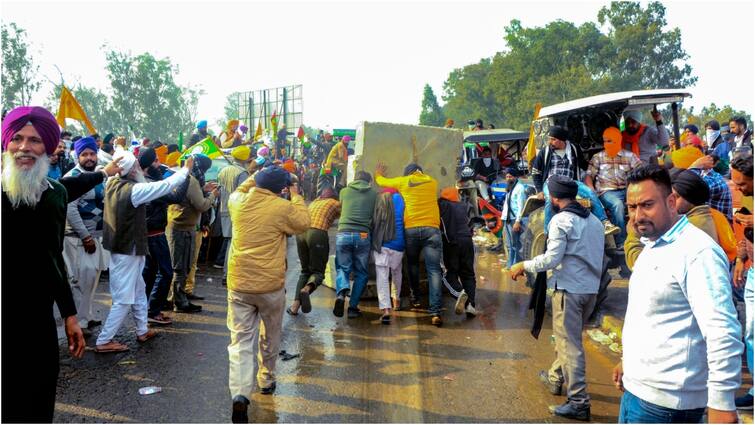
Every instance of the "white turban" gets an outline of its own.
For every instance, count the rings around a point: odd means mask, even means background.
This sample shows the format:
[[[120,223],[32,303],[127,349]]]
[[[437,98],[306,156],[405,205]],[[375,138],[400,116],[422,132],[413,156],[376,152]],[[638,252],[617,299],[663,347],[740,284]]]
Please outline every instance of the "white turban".
[[[129,174],[132,169],[137,162],[136,158],[133,153],[125,150],[116,153],[113,159],[117,162],[122,169],[120,173],[121,176],[125,176]]]
[[[638,123],[642,123],[642,118],[643,116],[642,111],[638,110],[628,110],[623,112],[623,117],[626,119],[632,119]]]

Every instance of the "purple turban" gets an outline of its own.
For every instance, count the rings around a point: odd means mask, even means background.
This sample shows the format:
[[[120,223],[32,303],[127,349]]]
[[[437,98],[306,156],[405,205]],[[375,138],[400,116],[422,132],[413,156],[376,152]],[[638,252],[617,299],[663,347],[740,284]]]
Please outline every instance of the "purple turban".
[[[98,147],[94,138],[90,136],[77,140],[74,144],[74,149],[77,159],[85,149],[90,149],[97,153],[98,151]]]
[[[60,140],[60,128],[54,116],[45,108],[39,107],[22,106],[14,109],[8,113],[2,123],[2,149],[6,150],[8,145],[18,131],[19,132],[26,124],[31,123],[39,134],[45,146],[47,155],[52,155],[59,144]]]
[[[248,131],[248,127],[242,124],[242,125],[239,126],[238,131],[241,133],[239,134],[245,135]]]

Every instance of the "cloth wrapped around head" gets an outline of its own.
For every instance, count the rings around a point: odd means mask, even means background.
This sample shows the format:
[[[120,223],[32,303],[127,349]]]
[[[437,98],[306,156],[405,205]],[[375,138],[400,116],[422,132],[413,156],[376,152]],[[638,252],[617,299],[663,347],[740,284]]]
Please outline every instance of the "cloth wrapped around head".
[[[557,175],[552,175],[547,181],[550,196],[559,199],[572,199],[576,198],[578,191],[578,184],[572,179],[565,176]]]
[[[98,147],[94,138],[90,136],[77,140],[74,144],[74,149],[77,159],[85,149],[90,149],[97,153],[98,151]]]
[[[618,155],[622,148],[622,137],[621,132],[618,128],[614,127],[610,127],[604,130],[603,135],[604,143],[603,143],[605,151],[609,158],[613,158]]]
[[[269,147],[265,146],[263,146],[259,148],[257,152],[257,155],[261,157],[266,157],[270,155],[270,151]]]
[[[710,198],[710,190],[707,184],[699,175],[692,171],[683,169],[675,169],[670,171],[673,189],[683,198],[695,206],[699,206],[707,203]]]
[[[162,145],[160,146],[154,148],[154,149],[158,159],[159,159],[161,164],[165,164],[167,160],[168,151],[168,147],[166,145]]]
[[[349,135],[345,135],[342,139],[343,142],[347,143],[351,141],[352,139]]]
[[[133,153],[123,150],[115,153],[113,160],[117,162],[122,169],[120,173],[121,177],[128,175],[131,171],[137,162],[137,160]]]
[[[447,187],[442,189],[440,195],[441,199],[445,199],[454,202],[459,202],[460,198],[458,190],[454,187]]]
[[[6,150],[7,146],[16,134],[27,124],[31,124],[39,134],[44,144],[47,155],[52,155],[55,151],[60,141],[60,128],[55,118],[49,111],[44,108],[36,106],[22,106],[14,109],[8,113],[2,123],[2,149]]]
[[[151,166],[157,158],[157,154],[153,148],[148,147],[144,147],[140,149],[138,157],[139,164],[142,169],[145,169]]]
[[[549,136],[562,141],[567,141],[569,137],[569,134],[567,130],[563,127],[557,125],[550,128],[548,134]]]
[[[624,111],[622,115],[623,115],[624,119],[631,119],[638,123],[642,123],[642,115],[643,117],[642,111],[638,110],[627,110],[629,111]]]
[[[242,145],[235,148],[231,151],[231,156],[235,159],[242,162],[249,160],[251,153],[251,148],[247,145]]]
[[[169,154],[168,154],[165,161],[165,165],[169,167],[174,167],[178,165],[178,161],[181,155],[181,153],[177,151],[175,151]]]
[[[206,129],[208,124],[207,121],[208,120],[201,120],[197,123],[196,128],[199,129]]]
[[[679,149],[675,151],[671,154],[671,158],[674,168],[686,169],[690,167],[696,160],[704,156],[701,150],[694,146],[686,146],[686,147]]]
[[[320,197],[322,199],[337,199],[337,197],[335,192],[332,188],[328,187],[327,187],[322,190]]]
[[[417,171],[421,172],[424,170],[419,165],[415,163],[410,163],[412,164],[407,165],[404,170],[404,176],[407,176]]]
[[[254,175],[255,182],[258,187],[268,190],[273,193],[278,194],[285,188],[291,185],[291,176],[289,172],[278,166],[271,166],[261,170]]]

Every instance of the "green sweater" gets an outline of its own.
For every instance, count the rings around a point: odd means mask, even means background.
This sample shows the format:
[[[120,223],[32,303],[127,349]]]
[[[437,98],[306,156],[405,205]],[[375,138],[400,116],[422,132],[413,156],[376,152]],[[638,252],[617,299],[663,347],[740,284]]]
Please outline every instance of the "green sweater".
[[[355,180],[342,189],[340,193],[340,201],[342,205],[342,209],[338,227],[338,232],[370,232],[372,223],[372,218],[377,196],[377,192],[366,182],[361,180]]]

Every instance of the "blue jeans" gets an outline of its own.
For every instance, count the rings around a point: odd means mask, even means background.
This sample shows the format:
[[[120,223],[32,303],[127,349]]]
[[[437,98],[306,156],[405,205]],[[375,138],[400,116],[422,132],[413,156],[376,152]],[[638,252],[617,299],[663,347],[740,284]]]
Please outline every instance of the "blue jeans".
[[[752,376],[755,375],[755,366],[753,360],[753,353],[754,333],[753,328],[755,325],[755,318],[753,315],[753,308],[755,308],[755,284],[753,281],[753,269],[751,268],[747,273],[746,283],[744,289],[744,296],[746,312],[746,321],[744,337],[746,349],[746,356],[748,368]],[[751,387],[748,394],[753,395],[755,387]]]
[[[513,229],[514,222],[506,222],[503,228],[508,249],[508,260],[507,267],[510,268],[515,264],[522,261],[520,250],[521,250],[521,242],[520,237],[523,232],[514,232]],[[521,224],[521,229],[524,230],[525,225]]]
[[[654,404],[643,400],[637,397],[626,390],[622,396],[618,423],[701,423],[705,408],[692,409],[688,410],[676,410],[660,406]]]
[[[168,243],[165,234],[147,237],[148,245],[148,254],[145,260],[145,266],[142,273],[145,282],[146,290],[149,300],[149,306],[148,315],[153,316],[158,315],[162,306],[167,300],[168,295],[173,277],[173,272],[170,253]]]
[[[440,315],[442,304],[441,282],[442,276],[440,264],[443,248],[443,244],[440,229],[431,227],[418,227],[405,229],[406,253],[408,264],[411,297],[416,300],[419,289],[419,265],[420,253],[424,258],[428,279],[430,307],[429,312],[434,315]]]
[[[608,219],[603,206],[600,200],[595,192],[591,190],[588,186],[581,182],[577,181],[578,187],[578,196],[582,198],[589,198],[591,202],[591,212],[602,222]],[[552,206],[550,200],[548,187],[546,182],[543,187],[544,199],[545,199],[544,216],[544,230],[547,235],[548,232],[548,227],[553,214]]]
[[[337,271],[336,288],[337,295],[345,294],[349,289],[350,275],[353,270],[355,276],[353,288],[350,295],[349,306],[352,308],[356,308],[368,281],[368,267],[371,244],[371,239],[369,233],[351,232],[338,232],[336,239],[336,267]]]
[[[609,210],[611,214],[611,222],[616,226],[622,230],[615,238],[616,247],[622,247],[627,236],[626,228],[625,215],[626,209],[625,205],[626,201],[626,189],[622,189],[620,190],[609,190],[599,196],[599,198],[605,208]]]

